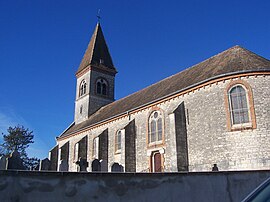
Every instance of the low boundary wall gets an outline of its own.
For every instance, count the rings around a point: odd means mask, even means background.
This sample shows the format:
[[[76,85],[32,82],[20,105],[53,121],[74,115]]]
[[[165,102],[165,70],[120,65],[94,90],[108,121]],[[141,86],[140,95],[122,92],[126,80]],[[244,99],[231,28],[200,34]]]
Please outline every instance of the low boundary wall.
[[[82,202],[87,201],[138,201],[142,202],[153,201],[158,201],[209,202],[216,202],[241,201],[245,196],[266,179],[270,176],[270,170],[258,171],[241,171],[219,172],[203,172],[197,173],[193,172],[173,173],[86,173],[64,172],[49,172],[27,171],[3,171],[0,171],[0,202],[24,202],[63,201],[67,202],[72,201],[78,201]]]

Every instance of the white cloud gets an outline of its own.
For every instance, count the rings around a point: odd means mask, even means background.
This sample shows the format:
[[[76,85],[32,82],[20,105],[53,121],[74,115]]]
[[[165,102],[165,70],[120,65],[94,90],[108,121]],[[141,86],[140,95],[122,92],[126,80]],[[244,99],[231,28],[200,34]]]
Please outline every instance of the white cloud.
[[[18,114],[11,108],[0,108],[0,133],[6,133],[7,129],[11,126],[15,126],[19,124],[22,125],[26,125],[26,121]]]
[[[26,128],[31,128],[31,130],[34,130],[32,126],[25,121],[25,119],[11,107],[0,107],[0,144],[3,140],[2,139],[2,133],[6,134],[7,130],[10,126],[13,127],[17,125],[22,125]],[[34,144],[29,145],[27,149],[27,154],[28,152],[29,157],[33,157],[44,158],[48,156],[48,148],[50,148],[44,139],[42,138],[37,134],[35,134],[34,140]]]
[[[0,130],[1,134],[3,132],[4,134],[9,126],[13,126],[15,123],[12,119],[13,118],[9,117],[5,114],[0,112]]]

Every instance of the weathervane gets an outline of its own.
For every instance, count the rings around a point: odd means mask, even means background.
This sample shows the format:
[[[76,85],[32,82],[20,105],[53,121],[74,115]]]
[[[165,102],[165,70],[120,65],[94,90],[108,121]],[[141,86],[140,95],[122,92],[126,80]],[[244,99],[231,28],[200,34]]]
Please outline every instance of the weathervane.
[[[98,21],[99,24],[100,22],[101,17],[100,14],[100,9],[98,9],[97,17]]]

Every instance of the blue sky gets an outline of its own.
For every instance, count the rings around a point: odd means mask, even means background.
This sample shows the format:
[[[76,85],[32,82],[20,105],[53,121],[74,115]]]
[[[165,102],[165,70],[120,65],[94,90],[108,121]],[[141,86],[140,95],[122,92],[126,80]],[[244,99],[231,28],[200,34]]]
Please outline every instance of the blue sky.
[[[47,157],[49,151],[55,144],[55,138],[73,121],[75,92],[75,73],[80,63],[97,21],[96,16],[98,9],[101,9],[101,25],[115,65],[117,70],[115,94],[117,100],[195,64],[235,45],[240,45],[266,58],[270,59],[270,1],[251,0],[239,1],[235,0],[219,1],[193,1],[169,0],[165,1],[125,0],[114,1],[110,0],[59,1],[47,0],[0,0],[0,132],[6,132],[7,127],[20,124],[34,131],[35,142],[29,149],[29,155],[41,158]]]

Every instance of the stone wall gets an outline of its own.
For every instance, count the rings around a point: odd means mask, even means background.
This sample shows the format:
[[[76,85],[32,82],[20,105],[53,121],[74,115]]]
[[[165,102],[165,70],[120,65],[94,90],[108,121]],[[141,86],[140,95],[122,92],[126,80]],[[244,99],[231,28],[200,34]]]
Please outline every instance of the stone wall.
[[[108,104],[114,101],[114,76],[106,74],[100,73],[102,72],[91,71],[90,86],[90,92],[89,111],[89,115],[93,114],[95,112],[100,108],[103,106]],[[96,81],[100,78],[102,78],[106,80],[108,84],[108,95],[106,96],[97,95],[96,90]]]
[[[150,156],[153,151],[161,151],[163,156],[163,166],[165,172],[175,172],[183,170],[196,171],[210,171],[214,163],[217,164],[218,168],[224,171],[231,170],[270,169],[270,152],[269,148],[270,136],[270,76],[248,76],[240,79],[248,83],[252,90],[256,121],[256,128],[252,129],[236,131],[229,131],[227,127],[228,118],[226,115],[227,106],[225,101],[226,97],[226,90],[229,84],[240,78],[225,80],[211,84],[206,85],[191,92],[179,96],[153,106],[128,114],[124,117],[94,128],[58,142],[59,148],[68,141],[70,141],[70,150],[69,171],[76,171],[72,155],[76,143],[87,134],[88,136],[88,151],[87,158],[90,163],[93,159],[92,152],[93,139],[101,134],[103,131],[108,130],[108,165],[109,171],[112,164],[116,162],[125,167],[125,147],[122,147],[121,152],[117,154],[115,152],[115,135],[118,130],[125,130],[131,120],[135,120],[135,150],[136,162],[131,162],[136,164],[136,172],[148,172],[150,165]],[[148,120],[152,111],[157,109],[163,112],[164,123],[164,137],[163,144],[150,149],[147,144],[148,126]],[[125,136],[122,141],[123,145],[128,140]]]
[[[104,161],[104,162],[108,162],[108,130],[106,130],[102,132],[99,136],[99,146],[98,159]],[[105,167],[106,171],[108,171],[108,166]]]
[[[220,170],[235,170],[258,169],[269,169],[270,165],[270,151],[268,142],[270,142],[270,129],[269,125],[270,119],[270,112],[269,108],[270,102],[270,76],[260,76],[254,77],[240,78],[249,84],[252,90],[257,125],[256,129],[243,130],[237,131],[229,131],[227,127],[226,107],[225,102],[225,97],[226,89],[229,84],[238,79],[228,80],[207,86],[188,95],[184,96],[186,107],[188,111],[188,123],[187,127],[189,159],[189,171],[207,171],[212,164],[217,163]]]
[[[78,160],[79,158],[86,159],[87,159],[87,153],[88,141],[87,141],[88,139],[86,135],[85,137],[81,139],[78,143],[79,144],[78,151]]]
[[[67,202],[80,201],[129,201],[133,202],[138,201],[162,201],[209,202],[239,202],[268,177],[270,176],[270,171],[220,172],[196,173],[161,173],[157,174],[137,173],[83,173],[61,172],[42,172],[20,171],[0,171],[0,201],[19,202],[24,202],[63,201]]]
[[[125,128],[125,143],[124,141],[125,147],[125,171],[128,172],[136,172],[136,151],[135,138],[136,134],[135,125],[135,120],[132,120]]]
[[[58,145],[54,147],[50,152],[50,158],[51,164],[50,169],[54,171],[57,171],[58,167],[58,158],[59,154],[58,153],[59,149]]]
[[[114,101],[114,76],[90,70],[78,78],[77,79],[76,91],[75,106],[75,121],[76,123],[80,123],[88,119],[89,115],[93,114],[95,112],[101,107]],[[108,83],[108,96],[102,96],[96,95],[96,81],[100,78],[104,78]],[[81,82],[84,80],[86,83],[86,94],[80,97],[79,96]],[[82,110],[81,112],[81,108],[82,106]]]
[[[90,92],[90,82],[91,72],[89,71],[77,79],[76,89],[75,106],[74,119],[76,124],[80,123],[86,120],[88,120],[87,119],[89,115],[89,104],[90,96],[89,98]],[[80,86],[83,80],[86,82],[86,94],[80,97],[79,98]],[[82,111],[80,111],[80,109],[82,106]]]
[[[188,154],[187,137],[186,118],[184,102],[182,102],[179,106],[174,112],[176,122],[175,123],[176,138],[176,143],[177,161],[177,165],[178,171],[188,171]]]

